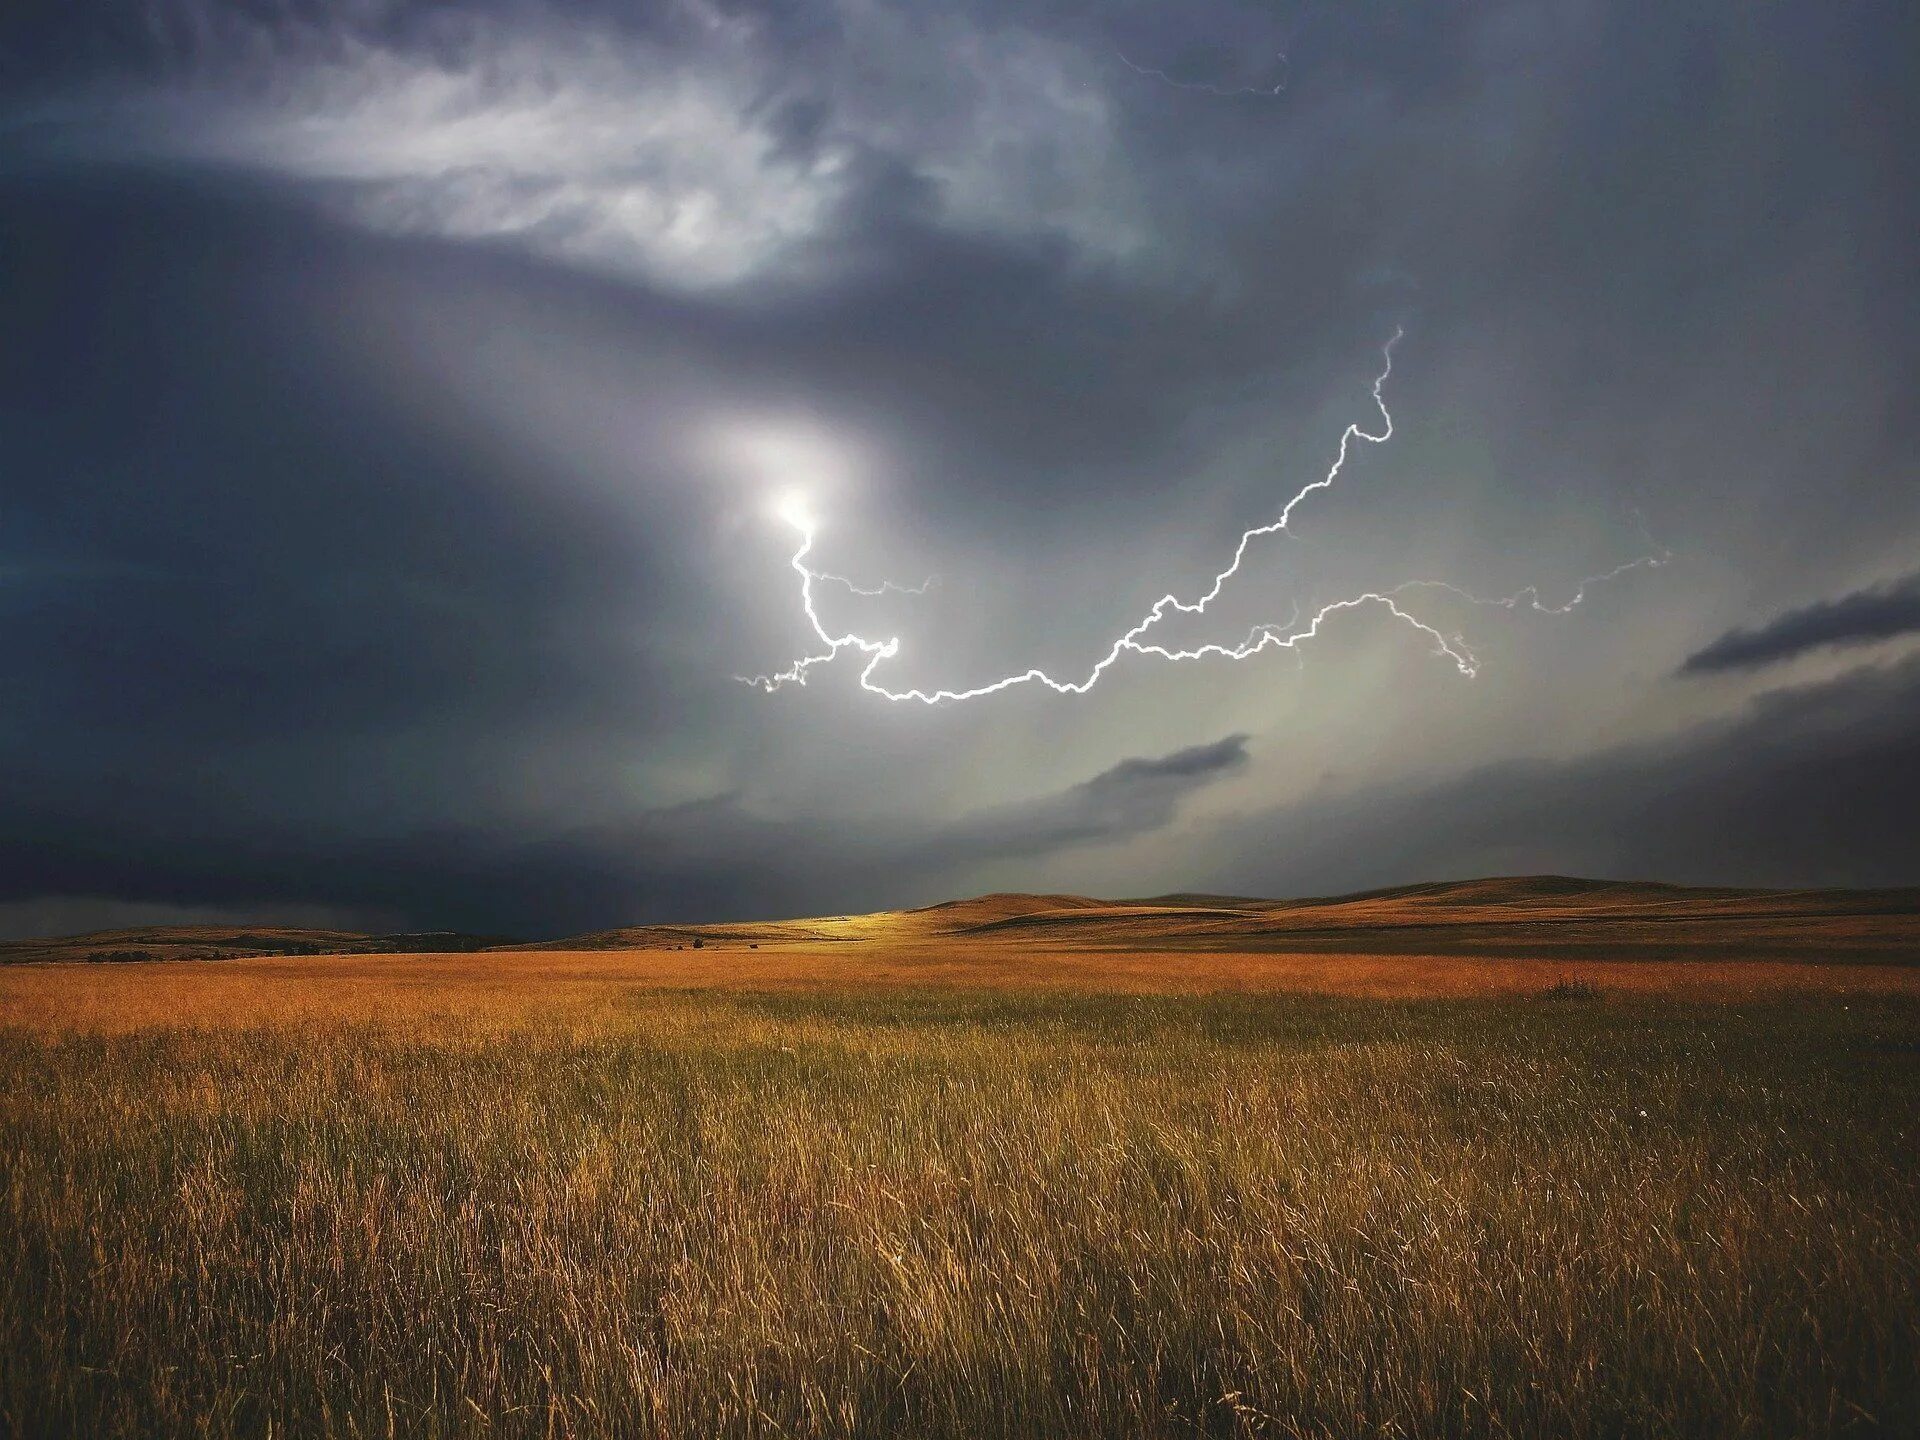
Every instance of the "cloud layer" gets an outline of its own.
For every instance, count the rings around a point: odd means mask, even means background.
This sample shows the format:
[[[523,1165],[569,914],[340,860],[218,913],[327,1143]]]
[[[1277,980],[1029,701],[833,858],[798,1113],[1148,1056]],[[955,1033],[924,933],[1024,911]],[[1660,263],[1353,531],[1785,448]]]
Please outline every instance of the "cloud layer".
[[[1910,571],[1920,538],[1909,157],[1920,143],[1902,22],[1872,7],[1671,5],[1629,14],[1585,0],[1412,7],[726,1],[634,7],[593,0],[359,0],[343,5],[156,1],[24,9],[0,53],[0,815],[1,925],[154,905],[545,933],[658,919],[851,910],[1011,886],[1124,894],[1388,883],[1471,869],[1583,869],[1751,880],[1883,879],[1910,861],[1871,776],[1899,763],[1912,681],[1899,667],[1745,710],[1748,688],[1675,681],[1901,625],[1912,580],[1790,615],[1790,601]],[[804,646],[777,499],[807,489],[824,567],[866,581],[940,579],[925,595],[830,596],[838,621],[902,639],[895,684],[961,687],[1029,667],[1079,675],[1157,596],[1203,588],[1235,541],[1327,467],[1397,325],[1394,432],[1255,546],[1217,607],[1164,625],[1170,645],[1225,641],[1341,596],[1422,579],[1409,604],[1480,660],[1469,681],[1391,616],[1344,612],[1312,648],[1240,664],[1121,663],[1086,697],[1016,693],[961,707],[888,707],[836,665],[772,697],[735,684]],[[1674,563],[1622,573],[1561,615],[1543,611],[1655,545]],[[1823,819],[1810,777],[1842,787],[1859,823]],[[1535,585],[1548,606],[1473,604]]]
[[[57,800],[20,790],[5,796],[19,821],[0,842],[0,922],[28,927],[51,916],[87,917],[95,928],[136,916],[213,914],[303,921],[438,914],[451,926],[534,937],[596,928],[610,914],[668,911],[688,920],[819,912],[821,897],[876,907],[943,898],[943,878],[982,860],[1040,862],[1064,852],[1137,840],[1173,824],[1184,800],[1246,766],[1246,737],[1237,735],[1165,756],[1131,758],[1063,790],[958,816],[938,826],[883,819],[829,835],[730,795],[534,834],[439,827],[360,837],[351,846],[269,816],[214,815],[180,804],[167,828],[121,825],[107,842],[108,816],[73,814]],[[62,906],[44,896],[81,897]]]
[[[1920,832],[1911,821],[1920,803],[1920,736],[1910,718],[1920,711],[1920,659],[1894,667],[1858,669],[1833,681],[1764,693],[1730,718],[1698,724],[1672,736],[1602,750],[1574,759],[1497,762],[1429,785],[1364,787],[1243,818],[1222,830],[1210,852],[1218,872],[1240,893],[1324,893],[1370,885],[1386,874],[1441,879],[1538,872],[1705,884],[1802,885],[1902,885],[1920,869]]]
[[[1788,611],[1757,627],[1730,630],[1686,658],[1680,672],[1694,674],[1753,669],[1781,662],[1818,649],[1866,644],[1920,631],[1920,571],[1901,578],[1847,594],[1839,598]]]
[[[442,7],[378,4],[269,16],[214,0],[158,7],[139,80],[107,93],[55,97],[18,115],[59,154],[189,162],[296,181],[318,190],[338,212],[382,231],[515,245],[550,259],[700,290],[758,280],[819,278],[836,268],[863,208],[914,205],[961,227],[1011,235],[1065,232],[1102,254],[1119,255],[1145,238],[1094,57],[1042,34],[934,9],[903,13],[854,0],[820,6],[809,22],[795,13],[684,0],[641,17],[586,6]]]

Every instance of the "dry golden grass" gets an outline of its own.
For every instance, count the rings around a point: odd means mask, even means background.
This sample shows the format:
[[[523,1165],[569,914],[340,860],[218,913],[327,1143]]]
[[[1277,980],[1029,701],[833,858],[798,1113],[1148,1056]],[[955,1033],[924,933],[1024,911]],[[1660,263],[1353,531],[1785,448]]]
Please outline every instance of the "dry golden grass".
[[[1394,1002],[1276,994],[1199,997],[825,987],[818,963],[779,992],[639,990],[664,957],[552,955],[50,968],[1,975],[0,1433],[27,1435],[639,1436],[1742,1435],[1909,1433],[1920,1403],[1919,1005],[1804,992],[1788,1003],[1713,1006],[1629,998]]]
[[[1716,960],[1625,961],[1390,954],[1167,951],[987,944],[942,938],[838,945],[771,944],[695,950],[509,951],[464,955],[283,957],[198,963],[0,967],[0,1024],[102,1030],[378,1020],[395,1016],[438,1016],[473,1024],[490,1014],[511,1025],[535,1016],[595,1018],[637,989],[752,990],[954,986],[972,988],[1119,993],[1283,992],[1407,999],[1525,996],[1570,978],[1609,993],[1724,1001],[1801,994],[1920,997],[1920,967],[1894,964]]]

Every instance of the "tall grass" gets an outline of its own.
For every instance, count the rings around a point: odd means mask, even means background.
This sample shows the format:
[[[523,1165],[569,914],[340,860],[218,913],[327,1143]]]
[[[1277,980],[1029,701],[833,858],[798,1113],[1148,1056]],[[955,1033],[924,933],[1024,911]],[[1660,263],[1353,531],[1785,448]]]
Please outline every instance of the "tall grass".
[[[1914,1432],[1920,1409],[1920,1009],[1891,1002],[1735,1010],[1653,1005],[894,995],[636,997],[588,1025],[464,1028],[453,1022],[91,1035],[0,1032],[0,1425],[12,1435],[582,1436],[1777,1435]]]

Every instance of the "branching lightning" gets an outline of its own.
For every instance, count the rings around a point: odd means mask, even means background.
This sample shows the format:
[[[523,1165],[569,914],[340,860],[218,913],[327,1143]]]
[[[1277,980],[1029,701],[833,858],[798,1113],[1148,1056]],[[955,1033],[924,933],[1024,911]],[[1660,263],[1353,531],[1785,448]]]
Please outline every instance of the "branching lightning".
[[[1514,610],[1524,607],[1537,613],[1553,616],[1568,614],[1582,604],[1594,589],[1636,570],[1661,568],[1673,559],[1673,552],[1654,541],[1648,532],[1640,512],[1636,509],[1632,515],[1648,548],[1648,553],[1577,581],[1569,597],[1560,604],[1548,602],[1537,585],[1528,585],[1504,597],[1484,597],[1453,583],[1437,580],[1416,580],[1404,582],[1389,593],[1398,595],[1411,590],[1426,589],[1443,591],[1475,605]]]
[[[816,571],[813,578],[820,581],[840,585],[853,594],[866,597],[878,597],[889,593],[916,596],[922,596],[934,585],[936,577],[931,577],[917,585],[911,586],[891,581],[883,581],[874,586],[864,586],[847,577],[830,572]]]
[[[1538,585],[1528,585],[1504,597],[1483,597],[1450,582],[1435,580],[1416,580],[1404,582],[1387,593],[1395,595],[1418,589],[1435,589],[1449,593],[1476,605],[1514,610],[1523,607],[1545,615],[1566,615],[1582,604],[1594,588],[1635,570],[1657,568],[1671,561],[1671,552],[1662,549],[1577,581],[1569,599],[1559,605],[1544,601]]]
[[[1283,51],[1275,56],[1282,68],[1280,81],[1272,86],[1248,86],[1226,87],[1207,82],[1178,80],[1162,70],[1141,65],[1133,61],[1115,44],[1113,48],[1117,57],[1127,68],[1144,77],[1158,80],[1174,88],[1229,98],[1244,96],[1274,98],[1285,92],[1289,75],[1289,59]]]
[[[851,631],[836,635],[823,620],[814,600],[816,584],[838,584],[858,595],[923,594],[932,581],[913,588],[888,582],[870,588],[808,564],[817,532],[811,517],[795,505],[784,507],[781,515],[801,536],[789,564],[799,576],[802,609],[823,650],[802,656],[784,671],[737,679],[771,693],[788,684],[806,684],[810,671],[850,650],[866,657],[858,679],[862,689],[892,702],[916,701],[928,705],[975,699],[1034,683],[1060,694],[1085,695],[1121,657],[1130,653],[1178,662],[1215,658],[1242,661],[1269,650],[1294,650],[1318,636],[1329,620],[1347,611],[1376,606],[1427,637],[1435,654],[1450,660],[1460,675],[1473,679],[1480,664],[1459,634],[1450,635],[1403,607],[1400,598],[1412,590],[1439,589],[1475,604],[1515,609],[1522,605],[1545,614],[1564,614],[1580,605],[1592,588],[1636,569],[1660,566],[1671,557],[1663,550],[1579,581],[1570,599],[1558,606],[1544,602],[1539,587],[1531,585],[1502,598],[1484,598],[1446,581],[1412,580],[1386,590],[1369,591],[1319,606],[1302,622],[1298,608],[1285,624],[1260,624],[1236,644],[1209,642],[1187,647],[1168,646],[1145,638],[1168,614],[1204,615],[1241,568],[1253,541],[1286,531],[1295,511],[1310,495],[1332,488],[1344,469],[1355,441],[1378,445],[1391,439],[1395,428],[1382,392],[1393,370],[1393,353],[1404,332],[1398,328],[1382,348],[1382,367],[1370,390],[1382,421],[1377,432],[1351,422],[1342,432],[1335,457],[1325,474],[1301,487],[1270,521],[1243,531],[1230,561],[1195,599],[1166,593],[1112,643],[1081,679],[1060,679],[1035,666],[968,689],[894,689],[877,680],[876,671],[900,652],[900,638],[875,639]]]

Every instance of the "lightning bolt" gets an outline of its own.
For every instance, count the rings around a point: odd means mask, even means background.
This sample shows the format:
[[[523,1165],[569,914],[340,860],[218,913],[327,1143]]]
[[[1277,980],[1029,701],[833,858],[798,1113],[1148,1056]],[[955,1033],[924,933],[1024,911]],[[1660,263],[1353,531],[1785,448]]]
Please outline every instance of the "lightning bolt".
[[[1594,589],[1637,570],[1661,568],[1672,561],[1674,552],[1652,540],[1641,513],[1636,509],[1631,512],[1649,553],[1578,580],[1568,599],[1558,604],[1548,603],[1538,585],[1528,585],[1503,597],[1484,597],[1451,582],[1436,580],[1415,580],[1404,582],[1388,593],[1397,595],[1415,589],[1430,589],[1446,592],[1475,605],[1516,611],[1522,606],[1537,613],[1554,616],[1568,614],[1582,604]]]
[[[812,573],[816,580],[839,585],[855,595],[870,597],[876,597],[891,593],[916,596],[922,596],[932,587],[937,577],[930,577],[915,587],[891,581],[883,581],[876,586],[863,586],[847,577],[830,572],[816,571]]]
[[[1280,81],[1271,87],[1257,86],[1222,87],[1210,82],[1181,81],[1174,78],[1162,70],[1140,65],[1132,60],[1115,44],[1113,48],[1117,57],[1127,68],[1144,77],[1156,79],[1174,88],[1225,97],[1253,96],[1267,98],[1277,97],[1286,91],[1290,67],[1288,57],[1283,51],[1275,54],[1282,68]]]
[[[1405,331],[1398,327],[1382,348],[1382,367],[1370,390],[1382,421],[1377,432],[1352,422],[1343,430],[1334,459],[1325,474],[1299,488],[1271,521],[1243,530],[1230,561],[1195,599],[1183,599],[1171,592],[1160,597],[1139,620],[1118,636],[1081,679],[1060,679],[1035,666],[968,689],[893,689],[876,679],[877,669],[900,653],[900,638],[877,639],[850,632],[836,635],[823,620],[814,600],[817,583],[837,583],[858,594],[923,593],[928,585],[864,587],[807,563],[817,535],[810,517],[791,508],[783,516],[801,535],[789,565],[799,576],[802,609],[822,650],[801,657],[783,671],[736,679],[771,693],[789,684],[806,684],[811,670],[851,650],[866,658],[858,679],[862,689],[894,703],[915,701],[927,705],[976,699],[1033,683],[1059,694],[1085,695],[1126,654],[1137,654],[1177,662],[1216,658],[1240,662],[1268,650],[1294,650],[1318,636],[1328,621],[1348,611],[1377,606],[1429,639],[1435,655],[1450,660],[1459,674],[1473,679],[1480,664],[1460,635],[1449,635],[1402,606],[1400,597],[1416,589],[1442,589],[1477,604],[1516,609],[1524,600],[1541,613],[1563,614],[1579,605],[1592,587],[1633,570],[1666,563],[1667,553],[1643,557],[1581,581],[1570,600],[1559,606],[1546,605],[1537,586],[1528,586],[1507,597],[1487,599],[1445,581],[1417,580],[1323,604],[1302,622],[1298,610],[1286,624],[1258,624],[1237,645],[1214,642],[1175,648],[1146,638],[1168,614],[1203,615],[1242,567],[1252,542],[1287,530],[1295,510],[1313,494],[1332,488],[1344,469],[1356,441],[1377,445],[1391,440],[1395,428],[1382,392],[1393,371],[1393,354]]]
[[[1475,605],[1515,610],[1522,606],[1540,614],[1566,615],[1583,603],[1593,589],[1636,570],[1658,568],[1670,562],[1673,552],[1661,549],[1656,553],[1643,556],[1578,581],[1570,597],[1564,603],[1554,604],[1545,601],[1538,585],[1528,585],[1504,597],[1483,597],[1453,583],[1439,580],[1416,580],[1404,582],[1387,593],[1397,595],[1416,589],[1435,589],[1450,593]]]

